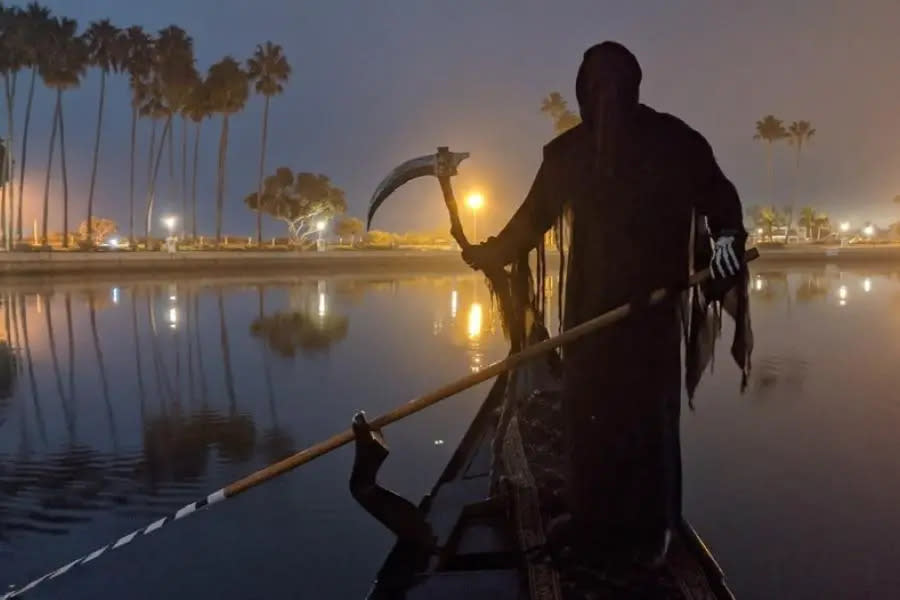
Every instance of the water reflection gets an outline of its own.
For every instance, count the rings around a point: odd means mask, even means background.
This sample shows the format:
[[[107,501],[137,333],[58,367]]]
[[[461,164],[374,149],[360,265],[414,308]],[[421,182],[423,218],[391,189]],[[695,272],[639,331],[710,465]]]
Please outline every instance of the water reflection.
[[[0,588],[36,576],[295,450],[335,432],[358,407],[378,413],[465,370],[478,369],[506,352],[496,309],[479,276],[408,277],[189,281],[30,286],[0,291]],[[895,469],[897,418],[893,378],[900,353],[900,279],[896,270],[813,268],[754,271],[750,284],[756,348],[747,397],[740,398],[726,343],[720,344],[717,364],[698,389],[697,413],[684,421],[688,511],[712,544],[741,597],[784,597],[771,581],[779,565],[810,554],[807,540],[815,539],[834,560],[826,566],[835,588],[843,592],[863,554],[842,554],[844,546],[873,549],[864,556],[895,582],[892,552],[879,541],[900,524],[889,509],[900,501],[900,489],[882,476]],[[178,543],[178,530],[155,541],[166,555],[142,562],[140,570],[158,566],[173,577],[130,574],[117,581],[103,575],[124,565],[111,556],[82,577],[111,587],[105,597],[177,596],[180,589],[213,589],[220,598],[257,597],[258,590],[232,590],[240,578],[219,582],[226,565],[251,564],[260,577],[247,580],[248,587],[296,571],[298,580],[334,592],[333,597],[361,597],[389,544],[389,536],[351,504],[344,479],[352,453],[337,454],[244,498],[229,509],[238,519],[210,517],[196,521],[197,543]],[[482,396],[478,393],[440,405],[392,431],[391,481],[412,497],[427,489],[450,455]],[[548,327],[555,331],[560,293],[555,276],[545,279]],[[260,547],[276,547],[299,531],[298,553],[255,561]],[[215,555],[214,572],[181,568],[200,554]],[[833,543],[814,536],[824,522],[835,522],[843,537]],[[233,536],[254,535],[251,545],[219,543]],[[346,541],[367,551],[346,554]],[[340,569],[321,568],[334,557]],[[132,563],[148,546],[135,546]]]
[[[832,301],[839,307],[845,307],[853,301],[854,293],[871,294],[877,291],[877,279],[894,280],[899,274],[891,269],[877,271],[873,269],[865,271],[861,274],[855,274],[853,283],[848,282],[847,272],[831,267],[822,268],[785,271],[761,271],[753,274],[750,284],[751,297],[756,301],[765,304],[784,302],[789,309],[791,299],[806,304]]]
[[[323,280],[312,284],[304,282],[291,288],[289,308],[268,316],[260,315],[254,320],[250,328],[251,335],[264,340],[268,347],[283,357],[294,357],[298,351],[301,355],[310,356],[326,351],[335,343],[345,338],[349,328],[349,318],[329,310],[326,284]]]
[[[241,288],[197,285],[187,282],[100,286],[75,286],[4,293],[0,342],[0,540],[22,539],[20,535],[62,535],[99,513],[141,518],[162,514],[216,486],[206,482],[218,465],[273,462],[297,450],[296,420],[286,424],[282,416],[287,364],[298,357],[312,358],[341,344],[350,335],[350,312],[368,293],[396,296],[405,283],[395,279],[282,280]],[[441,295],[443,308],[434,323],[448,323],[452,345],[462,348],[471,368],[480,368],[492,337],[494,313],[478,278],[409,279],[412,285],[426,284]],[[246,315],[242,308],[252,296],[253,310]],[[452,289],[450,306],[443,303]]]

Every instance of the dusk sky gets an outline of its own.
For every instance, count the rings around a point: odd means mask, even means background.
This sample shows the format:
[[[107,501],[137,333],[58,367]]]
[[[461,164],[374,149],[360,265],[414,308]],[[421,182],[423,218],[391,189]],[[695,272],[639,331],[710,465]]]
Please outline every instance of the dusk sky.
[[[770,113],[786,121],[809,119],[818,131],[796,169],[791,148],[785,144],[776,154],[775,204],[815,205],[838,219],[872,219],[883,225],[900,218],[900,206],[890,202],[900,191],[900,5],[897,0],[835,0],[731,2],[698,0],[622,2],[580,1],[396,1],[156,0],[144,3],[123,0],[45,1],[55,13],[78,19],[80,31],[91,21],[107,17],[121,27],[137,24],[152,32],[174,23],[192,35],[200,71],[227,54],[243,62],[260,42],[281,43],[294,72],[284,95],[272,99],[267,172],[278,166],[327,174],[347,193],[350,213],[363,217],[371,192],[385,173],[404,160],[433,151],[438,144],[473,153],[454,182],[459,195],[477,187],[487,199],[478,234],[494,233],[522,200],[540,160],[541,146],[552,137],[552,122],[538,111],[542,96],[556,89],[574,104],[574,77],[583,51],[593,43],[614,38],[632,49],[644,68],[642,100],[657,109],[677,115],[709,138],[725,173],[735,182],[746,207],[766,202],[765,152],[753,138],[755,121]],[[109,82],[96,213],[127,226],[129,111],[127,77],[114,75]],[[246,110],[232,119],[224,228],[227,233],[251,235],[256,222],[241,200],[255,188],[263,100],[253,95]],[[93,70],[78,90],[65,94],[66,143],[74,226],[83,219],[100,77]],[[374,227],[396,230],[432,230],[448,227],[436,181],[412,182],[386,204]],[[28,231],[42,194],[53,94],[37,84],[27,174]],[[200,176],[201,231],[213,234],[214,188],[220,116],[204,123]],[[143,206],[148,123],[139,129],[138,196]],[[162,170],[160,208],[176,211],[179,207],[167,194],[166,170]],[[20,77],[15,134],[20,137],[26,85]],[[265,235],[285,235],[285,226],[266,218]],[[58,154],[52,201],[59,199]]]

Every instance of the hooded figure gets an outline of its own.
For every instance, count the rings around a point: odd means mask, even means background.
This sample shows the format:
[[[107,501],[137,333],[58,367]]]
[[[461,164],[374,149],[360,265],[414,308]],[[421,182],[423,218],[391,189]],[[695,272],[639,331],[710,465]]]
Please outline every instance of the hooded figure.
[[[714,242],[711,246],[713,274],[727,287],[740,280],[745,238],[741,205],[735,188],[722,173],[705,138],[677,118],[639,104],[640,67],[635,57],[621,44],[606,42],[587,49],[577,75],[576,94],[583,122],[554,139],[544,147],[542,164],[521,207],[498,235],[464,252],[464,258],[474,268],[510,263],[538,244],[566,209],[571,217],[563,326],[569,328],[644,295],[655,288],[686,283],[690,272],[692,229],[695,217],[704,218]],[[670,533],[681,521],[681,485],[679,427],[681,380],[679,298],[674,297],[615,324],[579,339],[563,348],[563,408],[566,422],[567,504],[578,537],[571,542],[588,544],[595,553],[632,551],[658,558],[665,553]]]

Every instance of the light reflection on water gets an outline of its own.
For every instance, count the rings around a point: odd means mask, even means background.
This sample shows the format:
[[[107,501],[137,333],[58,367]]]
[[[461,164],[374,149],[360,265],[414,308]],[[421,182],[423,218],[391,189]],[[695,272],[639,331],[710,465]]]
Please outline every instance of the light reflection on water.
[[[346,427],[354,411],[363,408],[373,416],[456,377],[480,369],[507,352],[496,310],[480,276],[276,279],[265,281],[192,281],[27,286],[0,291],[3,306],[0,339],[0,589],[60,565],[260,467]],[[855,597],[860,585],[892,594],[900,589],[892,540],[900,531],[900,482],[886,474],[898,472],[896,366],[900,353],[900,277],[893,270],[756,269],[750,283],[756,345],[753,370],[746,395],[738,395],[738,374],[727,355],[731,327],[726,322],[713,373],[707,374],[683,423],[686,512],[721,561],[739,597]],[[350,500],[345,484],[353,454],[347,448],[209,512],[173,525],[49,586],[34,598],[281,597],[312,588],[330,591],[334,597],[362,597],[392,539]],[[484,385],[386,430],[392,451],[381,476],[386,485],[416,500],[432,485],[487,390]],[[548,329],[556,331],[558,293],[554,276],[545,278]]]

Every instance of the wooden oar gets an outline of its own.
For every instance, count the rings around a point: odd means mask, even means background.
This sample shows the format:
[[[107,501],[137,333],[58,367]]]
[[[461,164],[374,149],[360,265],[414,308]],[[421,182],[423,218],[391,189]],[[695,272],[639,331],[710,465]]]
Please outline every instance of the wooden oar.
[[[219,490],[196,502],[186,505],[171,515],[158,520],[66,565],[35,580],[22,588],[7,593],[0,600],[8,600],[23,594],[46,580],[55,578],[76,567],[91,561],[108,551],[129,543],[139,536],[154,532],[169,522],[183,518],[199,510],[235,496],[267,481],[275,478],[353,441],[354,437],[352,429],[348,429],[241,479]],[[561,334],[530,346],[519,352],[492,364],[477,373],[473,373],[404,404],[370,422],[371,429],[379,429],[403,419],[447,398],[512,369],[525,362],[537,358],[554,349],[623,319],[636,310],[630,303],[620,306],[570,329]],[[678,286],[653,290],[645,304],[653,305],[659,303],[669,295],[684,290]],[[689,280],[689,287],[701,283],[711,276],[708,268],[695,273]],[[757,258],[760,254],[753,248],[746,252],[745,260],[749,262]]]

